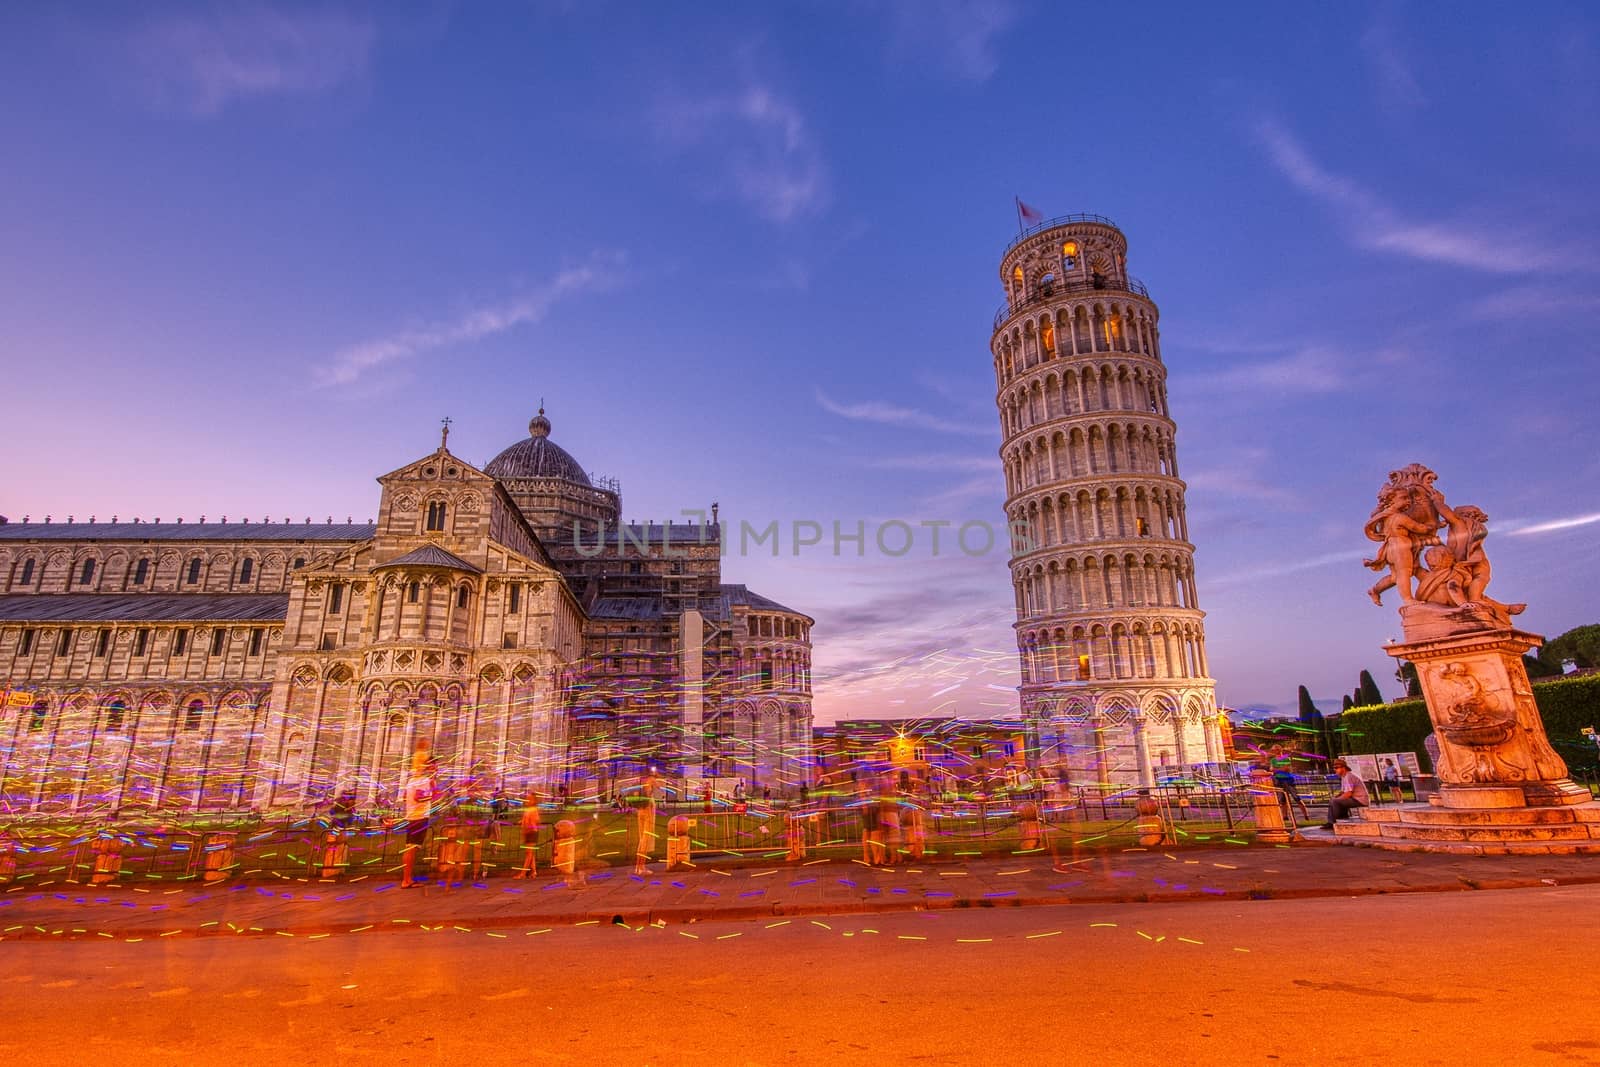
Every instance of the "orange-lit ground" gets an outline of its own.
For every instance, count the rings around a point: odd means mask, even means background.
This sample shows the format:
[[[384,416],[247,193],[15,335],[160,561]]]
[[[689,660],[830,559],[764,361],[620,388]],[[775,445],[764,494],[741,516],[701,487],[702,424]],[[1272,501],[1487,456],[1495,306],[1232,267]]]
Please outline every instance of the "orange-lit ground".
[[[1595,1012],[1594,959],[1600,886],[1483,892],[1285,901],[1079,906],[799,919],[786,923],[705,923],[633,931],[616,927],[346,934],[313,941],[276,937],[0,944],[1,1052],[10,1063],[328,1063],[338,1057],[403,1064],[610,1063],[1015,1063],[1600,1064],[1600,1012]]]

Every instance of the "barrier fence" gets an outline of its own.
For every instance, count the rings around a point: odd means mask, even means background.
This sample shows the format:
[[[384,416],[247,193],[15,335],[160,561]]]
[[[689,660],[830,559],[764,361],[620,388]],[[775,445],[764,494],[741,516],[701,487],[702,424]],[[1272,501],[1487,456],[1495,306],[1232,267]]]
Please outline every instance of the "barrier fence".
[[[1130,847],[1149,834],[1149,820],[1159,820],[1163,841],[1243,842],[1254,827],[1254,798],[1248,785],[1185,779],[1144,790],[1081,788],[990,798],[942,798],[818,795],[809,804],[665,805],[658,807],[648,854],[657,865],[665,859],[664,842],[676,842],[679,860],[700,864],[753,860],[926,858],[943,861],[1060,849]],[[0,826],[0,883],[253,881],[391,878],[401,867],[407,840],[387,817],[358,817],[345,827],[324,818],[276,822],[242,820],[195,826],[70,824],[33,820]],[[513,873],[524,863],[520,815],[514,810],[497,817],[485,806],[461,805],[434,822],[418,870],[433,870],[441,853],[463,877],[480,878]],[[553,865],[557,822],[570,821],[577,854],[585,866],[620,866],[636,861],[640,824],[634,811],[584,806],[543,809],[534,857],[541,872]],[[1320,821],[1337,779],[1297,778],[1295,791],[1313,821]],[[1371,783],[1373,804],[1392,803],[1386,783]],[[1415,799],[1407,782],[1402,799]]]

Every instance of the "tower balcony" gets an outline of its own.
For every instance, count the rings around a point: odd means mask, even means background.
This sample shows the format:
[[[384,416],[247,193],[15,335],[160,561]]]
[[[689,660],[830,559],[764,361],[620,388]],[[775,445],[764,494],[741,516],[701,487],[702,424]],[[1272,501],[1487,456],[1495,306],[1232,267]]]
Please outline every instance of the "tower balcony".
[[[1070,277],[1058,279],[1041,285],[1020,301],[1008,301],[999,308],[993,320],[993,329],[996,333],[1014,316],[1065,297],[1100,292],[1111,294],[1129,294],[1150,300],[1146,285],[1131,276],[1124,280],[1110,277],[1098,278],[1092,277],[1084,278]]]

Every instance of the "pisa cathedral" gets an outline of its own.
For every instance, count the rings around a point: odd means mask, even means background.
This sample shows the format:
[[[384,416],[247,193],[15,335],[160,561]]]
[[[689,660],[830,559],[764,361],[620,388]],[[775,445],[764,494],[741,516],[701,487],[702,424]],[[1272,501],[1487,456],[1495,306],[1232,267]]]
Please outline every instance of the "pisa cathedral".
[[[999,271],[1006,299],[995,318],[991,345],[996,377],[1008,519],[1029,534],[1014,545],[1011,562],[1021,676],[1021,707],[1032,763],[1075,784],[1143,785],[1225,757],[1196,591],[1193,562],[1157,327],[1158,311],[1144,287],[1126,273],[1126,238],[1107,218],[1079,214],[1046,222],[1023,233],[1003,254]]]
[[[527,434],[479,469],[449,452],[447,428],[437,450],[378,478],[382,496],[376,522],[0,522],[0,686],[0,812],[306,810],[351,787],[365,804],[391,803],[417,745],[429,743],[446,779],[475,778],[487,787],[595,796],[650,770],[688,790],[715,779],[784,791],[810,778],[812,618],[721,578],[720,528],[712,523],[624,523],[617,483],[593,477],[552,439],[542,407]]]

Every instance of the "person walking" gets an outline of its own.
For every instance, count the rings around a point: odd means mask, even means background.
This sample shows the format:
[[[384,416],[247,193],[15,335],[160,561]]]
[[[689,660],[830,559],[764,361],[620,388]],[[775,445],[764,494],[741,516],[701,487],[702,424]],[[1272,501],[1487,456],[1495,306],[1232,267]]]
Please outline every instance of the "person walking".
[[[426,844],[436,791],[432,760],[419,763],[403,790],[403,823],[406,839],[403,855],[401,889],[416,886],[415,867],[418,854]]]
[[[1281,743],[1273,745],[1269,751],[1268,765],[1272,773],[1274,787],[1278,790],[1281,803],[1286,821],[1293,823],[1293,806],[1298,805],[1303,818],[1309,820],[1309,810],[1298,793],[1296,780],[1292,767],[1292,757]]]
[[[1390,793],[1391,798],[1397,805],[1403,801],[1403,794],[1400,773],[1393,760],[1386,758],[1383,762],[1382,777]]]
[[[521,816],[521,835],[523,862],[513,876],[518,879],[529,878],[536,876],[536,852],[541,823],[537,792],[529,788],[524,801]]]
[[[1352,771],[1348,763],[1342,758],[1334,761],[1333,768],[1339,776],[1339,792],[1329,800],[1328,821],[1321,826],[1325,830],[1332,830],[1336,822],[1346,817],[1357,808],[1367,806],[1370,800],[1365,782]]]

